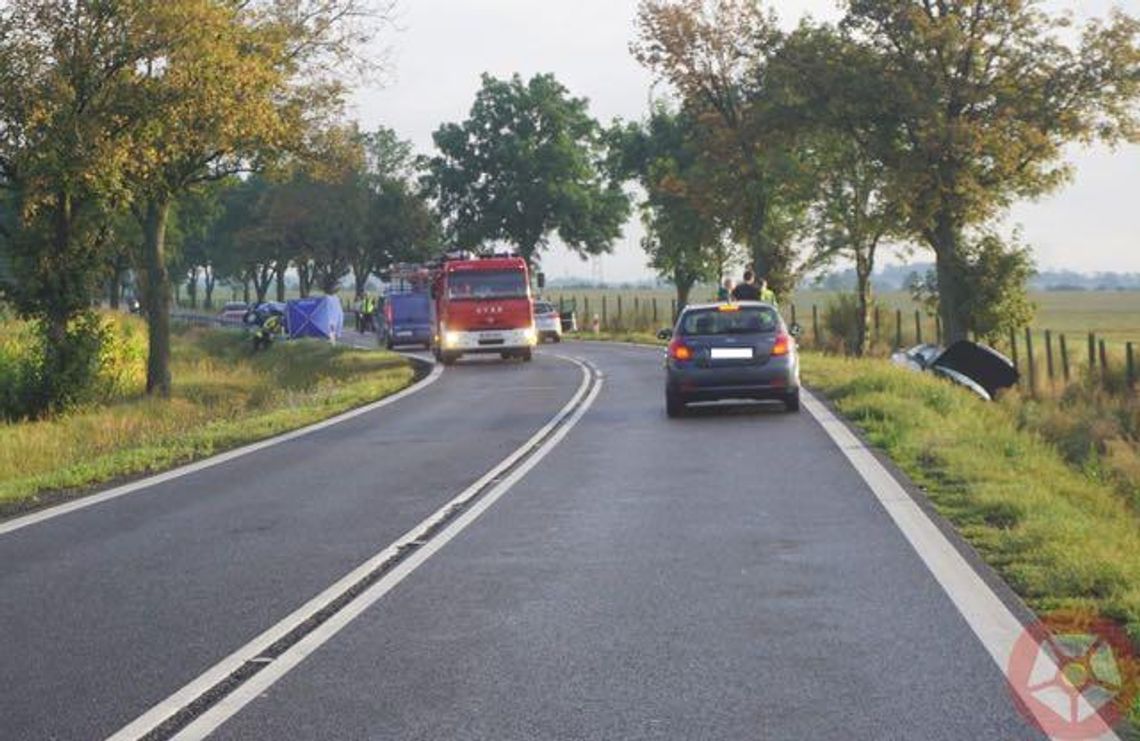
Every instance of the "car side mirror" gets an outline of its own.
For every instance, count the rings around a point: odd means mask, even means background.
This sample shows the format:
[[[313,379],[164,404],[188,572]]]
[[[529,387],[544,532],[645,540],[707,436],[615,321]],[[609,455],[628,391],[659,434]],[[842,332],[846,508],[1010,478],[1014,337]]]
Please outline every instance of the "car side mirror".
[[[545,288],[546,281],[546,277],[544,272],[537,272],[536,276],[536,280],[537,286],[540,290]]]
[[[803,333],[802,327],[797,323],[793,323],[788,330],[789,334],[794,338],[799,339]]]
[[[672,339],[673,334],[673,330],[669,328],[664,328],[659,330],[656,335],[659,340],[668,340]]]

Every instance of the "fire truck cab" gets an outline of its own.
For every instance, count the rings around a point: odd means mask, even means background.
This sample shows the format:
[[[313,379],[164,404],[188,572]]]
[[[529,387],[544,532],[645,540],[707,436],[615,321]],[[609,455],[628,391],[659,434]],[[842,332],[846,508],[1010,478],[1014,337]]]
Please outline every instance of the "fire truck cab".
[[[527,263],[522,257],[512,254],[475,255],[468,253],[450,253],[433,268],[432,291],[435,327],[434,354],[441,363],[450,365],[465,354],[499,354],[504,358],[516,357],[530,362],[537,340]]]

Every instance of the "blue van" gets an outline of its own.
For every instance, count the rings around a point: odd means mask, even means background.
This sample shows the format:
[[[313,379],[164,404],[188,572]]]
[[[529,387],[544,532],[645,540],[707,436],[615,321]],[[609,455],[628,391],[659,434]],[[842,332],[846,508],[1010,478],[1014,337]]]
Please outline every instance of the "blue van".
[[[384,307],[386,344],[387,348],[391,349],[399,345],[421,345],[429,350],[432,345],[431,299],[427,292],[415,291],[389,294],[386,298]]]

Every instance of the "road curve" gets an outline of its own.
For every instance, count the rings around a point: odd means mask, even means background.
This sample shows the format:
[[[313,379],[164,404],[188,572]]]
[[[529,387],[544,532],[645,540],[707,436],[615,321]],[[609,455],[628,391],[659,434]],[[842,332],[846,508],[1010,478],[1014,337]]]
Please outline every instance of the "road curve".
[[[731,406],[668,421],[664,415],[659,351],[577,343],[558,350],[587,360],[606,376],[598,398],[556,447],[485,512],[360,615],[218,728],[215,737],[236,739],[929,738],[1035,738],[1010,701],[1004,678],[945,593],[837,446],[808,414],[786,415],[777,407]],[[582,379],[577,367],[540,352],[533,365],[472,363],[449,369],[435,386],[374,414],[156,488],[0,537],[0,656],[2,737],[93,738],[120,728],[392,540],[516,448],[571,398]]]
[[[522,444],[563,407],[582,382],[582,370],[563,360],[543,356],[531,364],[476,361],[449,372],[432,385],[383,409],[199,472],[0,536],[0,739],[91,739],[112,733],[401,536]]]
[[[924,565],[835,445],[811,417],[749,406],[701,412],[676,422],[664,416],[659,352],[581,344],[572,350],[605,372],[605,386],[596,403],[564,442],[491,510],[360,618],[217,730],[223,739],[440,739],[1035,738],[1010,701],[1003,676]]]

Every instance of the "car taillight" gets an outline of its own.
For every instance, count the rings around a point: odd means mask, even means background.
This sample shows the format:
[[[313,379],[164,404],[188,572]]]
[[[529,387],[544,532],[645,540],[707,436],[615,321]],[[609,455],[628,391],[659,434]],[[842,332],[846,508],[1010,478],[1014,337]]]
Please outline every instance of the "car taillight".
[[[794,340],[789,334],[782,332],[777,337],[771,353],[772,356],[785,356],[789,354]]]
[[[680,338],[674,338],[668,347],[668,356],[676,360],[683,361],[691,360],[693,356],[693,352],[691,348],[684,344]]]

